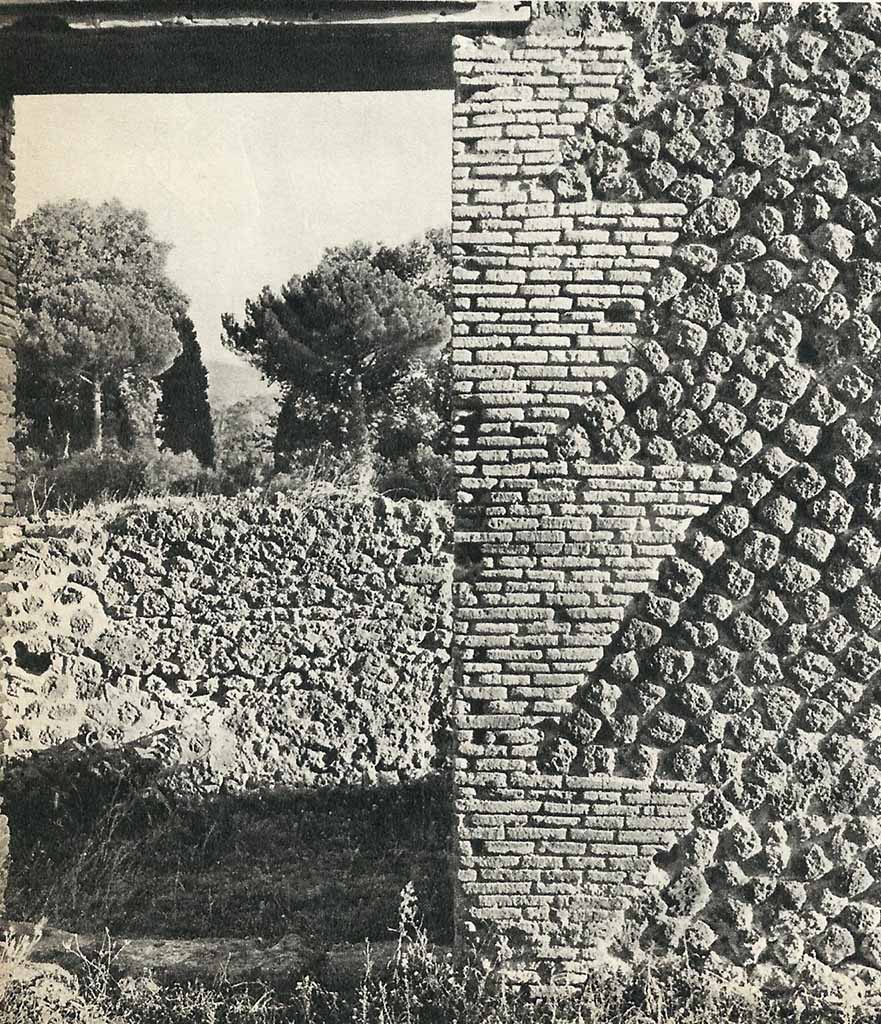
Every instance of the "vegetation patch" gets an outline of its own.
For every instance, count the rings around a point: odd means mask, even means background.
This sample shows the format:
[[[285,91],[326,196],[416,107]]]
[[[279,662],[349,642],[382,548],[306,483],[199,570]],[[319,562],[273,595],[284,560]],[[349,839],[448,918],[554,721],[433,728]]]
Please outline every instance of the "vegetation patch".
[[[825,1002],[800,994],[785,1002],[734,987],[677,962],[648,963],[628,972],[600,971],[578,990],[549,988],[537,994],[510,982],[505,949],[476,951],[462,960],[435,948],[417,921],[415,894],[409,887],[402,893],[395,949],[387,963],[374,964],[368,955],[358,984],[352,990],[334,991],[305,976],[285,995],[259,986],[231,984],[221,977],[211,984],[201,982],[163,987],[148,978],[120,978],[115,968],[115,948],[110,942],[96,958],[82,958],[76,975],[53,976],[55,1002],[34,1002],[33,966],[22,961],[22,945],[8,942],[6,954],[0,946],[0,971],[7,968],[7,984],[0,984],[0,1015],[14,1024],[30,1023],[36,1010],[47,1024],[104,1024],[327,1024],[576,1024],[819,1024],[823,1022],[866,1024],[878,1018],[876,1009],[847,1002]]]
[[[438,776],[403,785],[266,791],[198,799],[178,796],[145,767],[130,769],[117,754],[88,769],[73,765],[69,775],[14,772],[5,781],[4,804],[12,832],[12,864],[7,895],[7,915],[13,920],[37,920],[46,915],[53,926],[74,932],[173,938],[210,937],[250,938],[270,944],[292,934],[317,951],[342,943],[389,940],[396,925],[400,890],[410,883],[418,895],[428,933],[437,943],[452,941],[452,898],[448,856],[451,810],[448,784]]]

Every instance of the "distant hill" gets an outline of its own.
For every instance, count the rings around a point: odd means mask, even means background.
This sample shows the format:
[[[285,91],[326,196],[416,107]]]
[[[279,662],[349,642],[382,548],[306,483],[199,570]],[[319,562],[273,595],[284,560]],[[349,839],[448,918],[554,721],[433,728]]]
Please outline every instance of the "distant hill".
[[[242,360],[231,359],[227,360],[205,360],[209,378],[209,400],[213,409],[220,409],[248,398],[278,397],[279,392],[276,386],[267,385],[257,370]]]

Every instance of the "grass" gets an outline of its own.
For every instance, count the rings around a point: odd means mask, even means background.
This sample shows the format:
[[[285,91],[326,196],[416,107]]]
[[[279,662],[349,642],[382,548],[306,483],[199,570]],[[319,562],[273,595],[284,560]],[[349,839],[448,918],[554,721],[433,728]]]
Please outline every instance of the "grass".
[[[106,1024],[468,1024],[875,1024],[878,1012],[855,1005],[834,1007],[806,997],[776,1000],[751,992],[726,988],[687,964],[645,964],[628,973],[598,973],[580,990],[529,992],[508,986],[499,962],[486,962],[474,957],[456,961],[448,954],[438,954],[418,923],[413,887],[406,887],[400,906],[397,949],[387,970],[365,970],[354,993],[329,992],[307,977],[285,996],[253,986],[231,985],[222,979],[211,985],[196,983],[162,988],[148,979],[119,979],[114,972],[114,948],[109,944],[94,960],[83,959],[77,979],[69,979],[71,999],[61,999],[62,1013],[34,1015],[40,997],[28,984],[0,987],[0,1019],[16,1024]],[[0,943],[0,977],[5,953]],[[12,968],[18,953],[13,949]]]
[[[53,927],[84,933],[167,938],[228,937],[274,941],[294,933],[317,951],[339,943],[388,940],[396,925],[400,892],[407,883],[415,885],[431,939],[443,943],[451,941],[452,900],[447,851],[452,813],[448,785],[436,777],[407,785],[266,792],[193,799],[137,788],[105,801],[99,791],[74,804],[50,784],[7,785],[6,807],[12,832],[12,865],[7,893],[7,916],[17,921],[47,917]]]
[[[626,974],[599,970],[581,990],[527,992],[505,981],[505,943],[456,959],[445,949],[451,938],[451,893],[447,854],[451,816],[449,787],[439,777],[397,786],[219,795],[210,799],[185,798],[163,787],[149,765],[125,755],[92,750],[50,752],[7,779],[4,789],[13,832],[13,867],[8,891],[10,917],[34,921],[46,915],[53,926],[81,933],[112,933],[99,954],[81,955],[75,976],[42,973],[27,962],[27,942],[0,936],[0,1021],[15,1024],[329,1024],[880,1024],[881,1012],[857,1005],[832,1005],[801,991],[781,1000],[728,989],[688,962],[636,964]],[[359,985],[331,992],[307,975],[281,992],[225,979],[161,986],[148,978],[125,977],[116,967],[119,944],[126,937],[247,937],[268,942],[293,933],[317,951],[336,945],[399,938],[390,966],[365,966]]]

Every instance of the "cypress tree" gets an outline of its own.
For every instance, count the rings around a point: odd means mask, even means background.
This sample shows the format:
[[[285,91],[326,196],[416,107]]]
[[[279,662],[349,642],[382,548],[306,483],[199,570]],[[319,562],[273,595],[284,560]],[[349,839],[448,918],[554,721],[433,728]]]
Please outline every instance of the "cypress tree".
[[[204,466],[213,466],[215,455],[213,423],[208,399],[208,376],[193,323],[186,314],[181,313],[174,320],[181,343],[181,352],[168,370],[158,378],[161,391],[158,408],[160,423],[159,437],[163,447],[173,452],[192,451]]]

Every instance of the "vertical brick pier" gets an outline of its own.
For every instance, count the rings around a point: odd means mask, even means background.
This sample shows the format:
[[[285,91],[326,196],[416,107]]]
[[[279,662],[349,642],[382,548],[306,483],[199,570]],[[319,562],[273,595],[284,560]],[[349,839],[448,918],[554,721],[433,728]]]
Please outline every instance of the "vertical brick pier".
[[[13,268],[11,235],[14,216],[14,160],[11,146],[14,127],[13,103],[11,99],[0,97],[0,526],[8,522],[12,512],[12,490],[14,482],[14,455],[11,440],[15,427],[14,399],[15,389],[15,361],[14,350],[17,316],[15,273]]]
[[[14,123],[13,103],[10,97],[0,97],[0,531],[8,530],[12,514],[12,494],[15,468],[12,441],[15,425],[14,397],[15,393],[15,343],[17,318],[16,287],[11,238],[14,215],[14,160],[12,150]],[[9,835],[6,818],[0,814],[0,912],[2,912],[8,866]],[[4,717],[0,706],[0,775],[4,748]],[[0,538],[0,573],[4,562],[4,541]],[[0,606],[0,620],[4,617]]]
[[[454,109],[453,206],[457,463],[462,477],[457,506],[457,697],[456,804],[458,847],[457,933],[460,944],[501,935],[514,951],[512,972],[522,983],[544,983],[554,975],[575,983],[598,954],[611,952],[628,898],[652,882],[652,856],[688,827],[698,785],[616,777],[610,768],[590,778],[541,774],[537,760],[543,729],[570,711],[573,692],[588,678],[633,597],[647,589],[686,525],[730,490],[730,475],[715,467],[582,461],[558,462],[554,442],[585,398],[605,392],[607,380],[632,359],[636,317],[652,274],[671,253],[686,208],[676,204],[572,201],[558,172],[563,149],[578,134],[590,109],[616,97],[615,80],[630,59],[630,41],[620,34],[588,38],[531,36],[515,40],[458,38],[454,43],[457,90]]]

